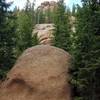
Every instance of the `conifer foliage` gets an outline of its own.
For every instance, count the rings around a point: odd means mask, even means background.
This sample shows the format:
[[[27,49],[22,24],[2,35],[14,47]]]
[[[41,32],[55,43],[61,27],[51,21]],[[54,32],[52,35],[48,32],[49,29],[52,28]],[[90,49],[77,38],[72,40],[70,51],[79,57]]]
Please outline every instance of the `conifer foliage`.
[[[8,11],[8,7],[9,8],[11,4],[10,3],[6,3],[6,1],[4,0],[0,0],[0,79],[4,77],[5,77],[5,76],[4,72],[5,73],[11,68],[13,64],[15,59],[13,50],[15,41],[14,37],[15,39],[15,37],[14,30],[15,32],[15,27],[13,23],[13,19],[14,21],[12,14],[12,12]]]
[[[70,36],[70,31],[69,18],[66,13],[66,7],[64,3],[64,0],[59,0],[58,2],[58,6],[56,11],[55,14],[55,18],[54,22],[55,26],[55,28],[54,32],[55,30],[54,35],[54,46],[61,48],[68,51],[70,47],[70,38],[69,40]]]
[[[100,98],[99,94],[98,94],[100,90],[99,83],[100,85],[100,78],[99,80],[100,72],[100,23],[100,2],[95,0],[83,0],[83,7],[78,7],[77,10],[77,14],[76,16],[77,20],[76,33],[77,37],[76,44],[76,48],[74,52],[74,64],[73,68],[74,70],[72,82],[74,85],[74,89],[76,89],[76,99],[74,100],[99,100]]]
[[[26,5],[24,9],[20,10],[16,8],[15,7],[14,11],[10,11],[9,6],[10,8],[11,3],[6,3],[6,0],[0,0],[0,79],[4,79],[6,75],[6,74],[13,66],[13,65],[15,62],[17,58],[23,51],[29,47],[33,46],[39,43],[38,42],[37,36],[32,37],[32,31],[34,27],[35,23],[34,16],[34,3],[32,4],[27,0],[27,1]]]
[[[38,41],[36,37],[37,36],[32,37],[32,32],[35,24],[34,15],[35,17],[34,12],[34,2],[32,5],[29,0],[27,0],[27,2],[25,7],[26,8],[18,12],[17,19],[17,26],[16,31],[17,39],[16,43],[17,41],[16,45],[16,49],[17,55],[18,56],[26,49],[34,45],[39,44],[35,41]]]
[[[54,24],[55,26],[53,44],[55,46],[63,49],[67,51],[72,55],[73,61],[73,65],[71,68],[71,77],[72,75],[71,81],[72,87],[74,91],[72,91],[74,98],[74,100],[100,100],[100,94],[99,96],[100,90],[100,40],[100,0],[82,0],[82,6],[77,5],[73,5],[72,13],[69,8],[67,10],[65,5],[64,0],[58,0],[57,4],[57,8],[52,13],[49,9],[45,14],[42,12],[36,11],[34,8],[34,1],[32,5],[29,0],[27,0],[26,7],[20,10],[16,8],[12,12],[7,9],[10,7],[11,3],[6,3],[6,0],[0,0],[0,79],[3,79],[8,71],[9,71],[15,62],[18,56],[26,49],[30,47],[38,44],[37,34],[32,37],[32,31],[34,28],[35,24],[55,23]],[[75,18],[75,23],[72,24],[72,17]],[[73,33],[72,31],[72,26],[76,29]]]

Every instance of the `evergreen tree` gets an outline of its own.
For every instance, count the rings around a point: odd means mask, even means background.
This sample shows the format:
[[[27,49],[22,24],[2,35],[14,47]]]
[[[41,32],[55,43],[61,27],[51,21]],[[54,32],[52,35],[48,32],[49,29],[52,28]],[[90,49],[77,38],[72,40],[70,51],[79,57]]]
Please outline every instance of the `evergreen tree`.
[[[74,16],[76,11],[76,7],[74,3],[72,9],[72,15]]]
[[[13,22],[14,22],[14,20],[12,16],[12,12],[8,11],[7,9],[9,8],[10,4],[11,3],[6,3],[5,0],[0,0],[0,79],[4,78],[6,74],[5,74],[13,65],[15,60],[14,57],[14,52],[13,52],[15,41],[14,43],[15,39],[15,26]]]
[[[70,47],[70,31],[69,18],[66,13],[66,8],[64,2],[64,0],[59,0],[57,9],[55,15],[55,19],[54,23],[55,25],[54,40],[54,46],[56,46],[65,50],[69,51]]]
[[[41,11],[39,11],[38,16],[38,24],[42,24],[46,22],[45,18],[46,18],[45,14]]]
[[[75,99],[78,100],[99,100],[100,98],[99,94],[98,93],[100,90],[98,83],[99,85],[100,83],[99,77],[100,75],[100,67],[99,69],[100,63],[100,56],[99,58],[100,52],[100,47],[99,49],[100,41],[99,43],[100,39],[100,23],[100,8],[99,3],[93,0],[84,0],[83,3],[83,7],[78,7],[77,18],[77,25],[76,30],[77,28],[76,34],[77,32],[76,48],[74,52],[74,58],[73,77],[72,82],[74,85],[74,89],[76,89],[76,96],[79,96]]]
[[[35,5],[31,5],[31,4],[28,0],[26,4],[25,10],[20,11],[18,15],[17,22],[18,26],[17,24],[18,28],[17,26],[17,33],[16,31],[17,35],[17,48],[16,46],[17,51],[17,55],[19,55],[26,49],[32,46],[33,46],[34,42],[33,44],[34,41],[32,35],[33,28],[35,23],[34,18],[34,10],[33,12],[34,7],[33,6]]]

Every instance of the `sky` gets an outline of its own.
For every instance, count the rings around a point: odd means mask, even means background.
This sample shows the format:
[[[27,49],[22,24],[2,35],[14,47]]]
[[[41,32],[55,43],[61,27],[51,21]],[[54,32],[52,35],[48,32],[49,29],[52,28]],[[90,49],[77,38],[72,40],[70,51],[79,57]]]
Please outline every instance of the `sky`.
[[[24,8],[25,4],[27,0],[5,0],[8,2],[12,2],[13,1],[12,7],[10,8],[12,9],[16,6],[20,8],[20,9]],[[81,0],[65,0],[66,5],[70,7],[71,8],[73,4],[77,4],[81,5]],[[35,8],[39,6],[43,1],[58,1],[56,0],[35,0],[35,4]],[[33,2],[34,0],[30,0],[30,2]]]

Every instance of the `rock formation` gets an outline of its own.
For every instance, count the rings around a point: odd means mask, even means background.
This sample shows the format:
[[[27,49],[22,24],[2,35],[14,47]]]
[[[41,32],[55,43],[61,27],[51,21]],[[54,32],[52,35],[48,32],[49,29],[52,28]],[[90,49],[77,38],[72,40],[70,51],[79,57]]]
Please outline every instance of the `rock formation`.
[[[74,34],[76,31],[75,27],[76,19],[74,16],[72,16],[68,19],[70,20],[71,29]]]
[[[36,35],[37,33],[37,37],[39,40],[40,45],[41,44],[45,44],[46,46],[46,44],[51,45],[52,43],[53,36],[54,24],[37,24],[34,29],[33,32],[33,37],[35,33]]]
[[[9,73],[8,72],[7,78],[2,84],[0,88],[0,100],[71,100],[70,97],[70,87],[68,83],[69,77],[68,73],[68,69],[70,66],[70,55],[66,52],[58,48],[52,46],[44,45],[40,45],[38,46],[37,46],[30,48],[23,53],[21,57],[19,57],[19,58],[15,65]]]
[[[0,84],[0,100],[71,100],[71,95],[70,86],[68,82],[69,80],[69,76],[68,72],[70,65],[71,56],[68,53],[61,49],[51,46],[49,45],[52,45],[53,34],[54,28],[54,24],[36,24],[36,25],[33,31],[33,37],[35,33],[37,36],[41,45],[36,46],[28,49],[20,56],[15,65],[7,75],[7,77],[5,81]],[[38,7],[38,9],[43,11],[44,14],[47,9],[50,9],[52,12],[56,4],[56,2],[51,1],[53,2],[45,2],[41,4],[42,5]]]
[[[57,5],[58,4],[54,1],[45,1],[42,3],[41,4],[37,9],[38,10],[39,10],[45,13],[48,9],[49,10],[52,12],[55,8]]]
[[[52,23],[54,20],[54,14],[56,10],[57,6],[57,2],[53,1],[46,1],[42,3],[41,4],[38,8],[37,6],[37,8],[35,12],[36,12],[36,17],[37,15],[36,22],[37,24],[44,23]]]

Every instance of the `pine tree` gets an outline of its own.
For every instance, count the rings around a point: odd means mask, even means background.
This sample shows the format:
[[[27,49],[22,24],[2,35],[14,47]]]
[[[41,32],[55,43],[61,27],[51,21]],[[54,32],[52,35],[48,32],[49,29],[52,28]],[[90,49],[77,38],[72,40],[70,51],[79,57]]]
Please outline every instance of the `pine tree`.
[[[76,11],[76,7],[74,3],[72,9],[72,15],[74,16]]]
[[[99,100],[100,98],[99,94],[96,92],[100,91],[99,85],[97,84],[100,84],[99,75],[100,77],[100,67],[99,69],[100,63],[100,56],[99,58],[100,52],[100,47],[99,49],[100,41],[99,43],[100,39],[100,24],[99,26],[100,20],[100,10],[99,3],[92,0],[86,0],[84,1],[83,2],[83,7],[78,7],[77,18],[77,25],[76,30],[77,28],[76,34],[77,32],[76,48],[74,52],[74,58],[73,77],[72,82],[74,85],[74,89],[76,89],[76,91],[78,98],[75,99],[78,100]]]
[[[14,20],[12,16],[12,12],[8,11],[7,9],[9,8],[10,4],[11,3],[6,3],[5,0],[0,0],[0,79],[4,78],[6,74],[6,73],[13,65],[15,60],[14,55],[13,48],[14,50],[15,32],[15,26],[13,22]]]
[[[17,25],[18,23],[17,28],[17,33],[16,31],[17,35],[17,45],[16,50],[17,48],[17,54],[18,56],[26,49],[32,46],[33,46],[34,42],[33,44],[34,41],[32,35],[33,28],[35,23],[34,18],[34,13],[33,8],[34,10],[34,5],[31,5],[31,4],[28,0],[26,4],[25,10],[18,11],[20,12],[18,14]]]
[[[64,0],[59,0],[57,9],[55,15],[55,19],[54,23],[55,25],[54,40],[54,46],[61,48],[68,51],[70,48],[70,30],[69,19],[66,13],[66,8],[64,2]]]

